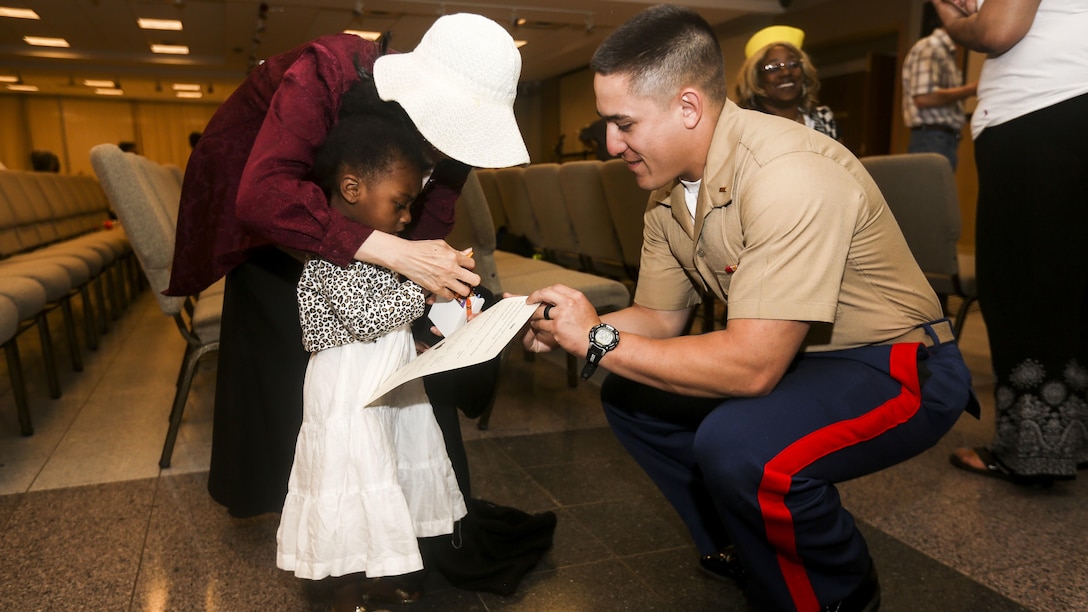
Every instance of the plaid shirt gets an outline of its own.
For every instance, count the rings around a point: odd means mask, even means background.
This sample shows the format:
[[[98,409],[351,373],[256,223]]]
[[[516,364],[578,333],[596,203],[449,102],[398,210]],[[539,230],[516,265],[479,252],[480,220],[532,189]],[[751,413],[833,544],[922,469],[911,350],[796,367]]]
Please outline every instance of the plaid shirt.
[[[962,100],[948,105],[920,109],[914,104],[913,97],[929,93],[937,89],[957,87],[963,84],[962,72],[956,63],[955,45],[945,30],[939,27],[931,35],[917,41],[911,49],[904,63],[902,73],[903,89],[903,114],[905,125],[912,128],[927,125],[945,126],[957,131],[961,129],[965,122],[964,104]]]

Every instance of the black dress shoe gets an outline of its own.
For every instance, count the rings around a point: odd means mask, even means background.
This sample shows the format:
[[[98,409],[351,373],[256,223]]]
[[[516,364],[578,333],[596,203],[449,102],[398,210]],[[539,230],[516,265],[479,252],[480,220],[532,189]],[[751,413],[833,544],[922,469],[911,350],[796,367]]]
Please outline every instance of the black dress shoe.
[[[716,579],[730,581],[743,588],[745,583],[743,569],[734,548],[731,544],[716,554],[703,556],[699,560],[699,566],[701,570],[711,577]]]
[[[842,600],[821,607],[821,612],[875,612],[879,610],[881,597],[879,584],[875,566],[873,565],[865,579],[855,590]]]

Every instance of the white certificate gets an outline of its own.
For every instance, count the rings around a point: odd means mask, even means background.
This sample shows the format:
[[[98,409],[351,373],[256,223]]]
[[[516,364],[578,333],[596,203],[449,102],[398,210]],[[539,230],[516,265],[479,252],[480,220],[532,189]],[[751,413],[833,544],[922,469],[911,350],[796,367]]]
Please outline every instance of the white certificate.
[[[540,304],[525,304],[526,296],[517,296],[504,299],[474,317],[452,335],[445,338],[386,378],[365,403],[369,405],[393,389],[410,380],[432,374],[477,364],[496,357],[528,320]]]

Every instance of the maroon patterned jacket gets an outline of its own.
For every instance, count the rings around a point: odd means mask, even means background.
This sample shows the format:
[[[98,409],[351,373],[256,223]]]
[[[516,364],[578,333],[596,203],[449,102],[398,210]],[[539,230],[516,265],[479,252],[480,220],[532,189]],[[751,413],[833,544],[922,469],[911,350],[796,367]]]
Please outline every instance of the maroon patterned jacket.
[[[210,119],[188,162],[181,197],[169,295],[190,295],[201,291],[247,259],[248,253],[255,248],[274,245],[311,253],[343,266],[350,264],[356,251],[373,230],[348,219],[330,207],[321,189],[309,179],[314,153],[336,120],[342,95],[359,79],[355,64],[371,71],[380,46],[352,35],[339,34],[319,38],[281,55],[269,58],[256,68]],[[452,227],[456,202],[463,180],[452,180],[447,184],[433,183],[412,213],[414,221],[403,236],[410,239],[444,238]]]

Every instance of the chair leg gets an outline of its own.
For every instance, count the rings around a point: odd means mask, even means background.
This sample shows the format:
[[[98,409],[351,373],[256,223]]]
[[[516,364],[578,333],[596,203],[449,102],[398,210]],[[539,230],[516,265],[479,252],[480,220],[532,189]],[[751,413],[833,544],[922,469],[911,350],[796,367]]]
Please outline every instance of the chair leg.
[[[953,326],[954,330],[954,335],[957,341],[960,339],[968,313],[970,306],[978,299],[973,297],[964,297],[955,317]]]
[[[80,288],[80,292],[83,309],[85,333],[87,345],[89,350],[97,350],[98,346],[98,341],[97,326],[95,314],[95,309],[91,299],[91,293],[88,285],[85,285]]]
[[[42,352],[48,384],[49,394],[52,399],[56,399],[61,397],[61,391],[57,371],[54,351],[46,313],[42,312],[36,318],[36,322],[42,347]]]
[[[176,380],[175,387],[179,390],[184,383],[190,366],[189,361],[194,349],[194,345],[188,344],[184,352],[182,363]],[[170,419],[174,418],[173,412],[171,412]]]
[[[70,297],[65,297],[61,303],[61,307],[66,335],[68,341],[73,372],[81,372],[83,369],[83,365],[80,348],[76,331]]]
[[[16,338],[12,337],[4,346],[7,364],[20,425],[22,436],[30,436],[34,433],[30,415],[25,385]]]
[[[105,290],[109,297],[109,307],[106,313],[107,320],[116,320],[118,317],[118,313],[120,306],[119,298],[116,285],[116,270],[119,264],[114,263],[102,274],[106,282],[106,288]]]
[[[113,307],[111,310],[111,315],[114,320],[120,319],[128,303],[126,298],[125,279],[125,269],[124,265],[111,267],[111,289],[113,296]]]
[[[104,285],[107,283],[108,270],[104,270],[94,282],[94,294],[96,305],[96,311],[99,335],[107,333],[109,329],[108,304],[105,295]]]
[[[187,351],[182,373],[171,410],[171,416],[168,430],[159,464],[161,468],[165,469],[170,467],[173,452],[191,385],[198,363],[204,355],[218,350],[218,341]]]

